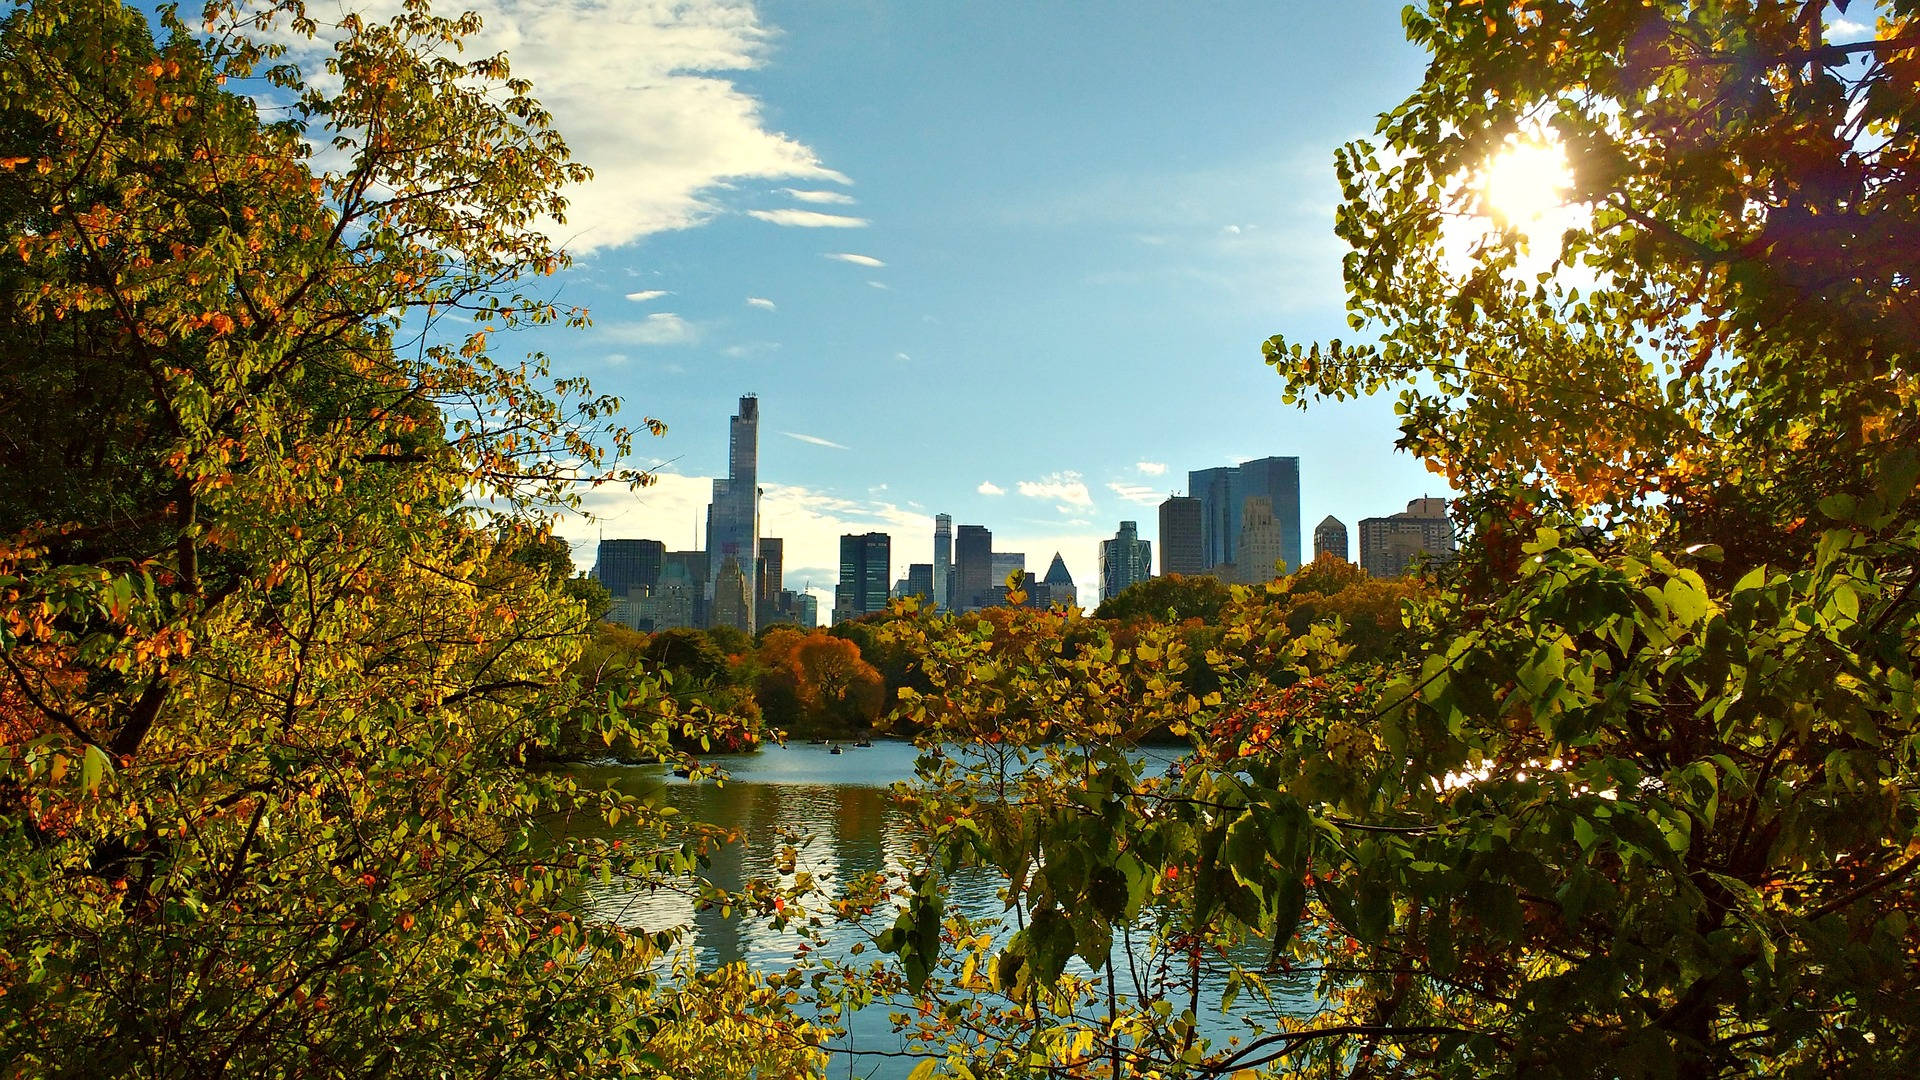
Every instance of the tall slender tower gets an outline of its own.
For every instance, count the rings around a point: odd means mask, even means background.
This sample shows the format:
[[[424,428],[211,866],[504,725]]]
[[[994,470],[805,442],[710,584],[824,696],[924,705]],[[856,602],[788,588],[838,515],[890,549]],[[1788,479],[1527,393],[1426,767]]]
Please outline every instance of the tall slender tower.
[[[946,609],[949,605],[949,591],[948,587],[952,556],[952,517],[946,513],[935,516],[934,549],[932,563],[932,596],[936,609]]]
[[[753,394],[739,398],[739,410],[730,423],[729,466],[728,477],[714,479],[713,496],[708,513],[708,599],[713,599],[713,590],[727,562],[733,561],[743,578],[750,580],[759,565],[759,490],[757,482],[757,449],[758,401]],[[749,633],[754,630],[753,604],[742,605],[744,617],[728,620]]]

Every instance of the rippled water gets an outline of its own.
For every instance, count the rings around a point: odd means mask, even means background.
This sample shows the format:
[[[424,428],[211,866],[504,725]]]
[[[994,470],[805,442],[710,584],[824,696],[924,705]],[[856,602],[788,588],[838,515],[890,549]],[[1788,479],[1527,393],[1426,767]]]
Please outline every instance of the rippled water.
[[[822,745],[790,745],[722,759],[726,780],[691,782],[671,776],[663,766],[574,765],[583,777],[639,795],[657,791],[686,818],[738,829],[745,841],[718,852],[705,876],[714,886],[737,890],[754,878],[775,878],[784,836],[805,835],[797,866],[830,889],[868,871],[902,871],[910,866],[909,818],[888,786],[911,778],[917,751],[910,743],[883,741],[869,748],[846,746],[836,755]],[[744,960],[759,970],[785,969],[792,961],[799,937],[737,914],[724,918],[714,909],[700,911],[685,892],[646,888],[618,880],[594,886],[586,899],[591,910],[604,919],[645,931],[683,927],[704,966]],[[1000,918],[999,877],[986,870],[971,870],[949,880],[949,904],[975,918]],[[885,1010],[875,1007],[852,1019],[850,1044],[864,1050],[899,1049],[902,1041],[890,1031]],[[912,1060],[837,1056],[832,1075],[869,1076],[885,1080],[907,1075]],[[1202,1012],[1212,1033],[1223,1033],[1227,1022],[1218,1009],[1222,982],[1216,977],[1202,995]],[[844,956],[861,937],[853,927],[829,925],[828,950]],[[1310,987],[1298,982],[1284,988],[1285,1011],[1298,1014],[1312,1007]],[[597,821],[575,823],[573,827],[616,836],[632,834]],[[1260,958],[1250,955],[1238,960],[1257,965]]]

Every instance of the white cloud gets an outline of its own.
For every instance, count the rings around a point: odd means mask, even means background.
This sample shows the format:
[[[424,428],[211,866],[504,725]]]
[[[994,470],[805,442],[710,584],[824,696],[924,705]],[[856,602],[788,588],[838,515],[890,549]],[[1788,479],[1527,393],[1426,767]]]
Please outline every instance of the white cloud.
[[[629,344],[660,346],[689,344],[699,339],[699,329],[673,312],[650,314],[644,321],[608,324],[600,331],[608,341]]]
[[[628,362],[629,356],[624,353],[609,353],[604,358],[604,362],[612,366],[618,366],[623,365]]]
[[[895,359],[903,362],[911,360],[911,356],[904,352],[896,352]]]
[[[545,226],[577,254],[617,247],[659,232],[697,226],[726,210],[716,196],[741,180],[851,182],[821,161],[813,148],[768,126],[759,100],[735,83],[733,75],[763,66],[777,32],[762,24],[751,0],[689,0],[611,5],[601,0],[465,0],[462,6],[480,16],[484,29],[464,45],[466,57],[507,53],[515,77],[527,79],[578,161],[594,170],[591,181],[568,188],[567,221]],[[293,58],[320,82],[333,37],[291,39]],[[366,16],[384,19],[400,6],[395,0],[371,0]]]
[[[1107,485],[1108,489],[1125,501],[1139,504],[1156,505],[1164,498],[1156,489],[1144,485],[1124,482],[1112,482]]]
[[[747,305],[771,311],[777,309],[775,304],[771,299],[760,297],[748,297],[745,301]]]
[[[989,480],[981,483],[976,490],[979,494],[991,496],[998,496],[1006,494],[1005,489],[1000,487]]]
[[[882,267],[886,265],[882,260],[864,254],[848,253],[826,253],[824,257],[857,265],[875,268]]]
[[[795,200],[810,203],[844,205],[852,204],[856,201],[853,196],[840,192],[828,190],[805,190],[783,187],[782,192]]]
[[[808,444],[843,450],[851,449],[847,446],[821,437],[808,434],[792,432],[781,432],[785,436]]]
[[[1164,463],[1147,461],[1140,461],[1135,464],[1134,468],[1142,474],[1152,476],[1161,476],[1167,472],[1167,467]]]
[[[625,294],[625,299],[636,302],[646,302],[671,294],[665,290],[644,290]]]
[[[873,288],[885,291],[891,291],[891,287],[883,282],[875,280],[869,280],[867,283]]]
[[[801,209],[785,208],[772,210],[749,210],[748,216],[777,225],[793,227],[820,228],[859,228],[869,225],[868,219]]]
[[[1054,500],[1068,506],[1092,506],[1090,494],[1080,474],[1072,471],[1063,471],[1051,474],[1036,481],[1018,481],[1017,488],[1020,494],[1027,497]]]
[[[1837,18],[1825,24],[1830,36],[1841,39],[1858,38],[1870,36],[1870,28],[1864,25],[1845,18]]]

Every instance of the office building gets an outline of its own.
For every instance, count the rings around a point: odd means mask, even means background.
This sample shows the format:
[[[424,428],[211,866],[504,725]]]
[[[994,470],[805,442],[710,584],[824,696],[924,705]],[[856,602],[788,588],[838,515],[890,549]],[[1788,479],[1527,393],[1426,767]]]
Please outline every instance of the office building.
[[[1207,562],[1202,539],[1203,508],[1201,500],[1188,496],[1171,496],[1159,506],[1159,553],[1161,574],[1197,575],[1207,572],[1211,564]]]
[[[991,556],[991,580],[993,585],[1004,587],[1008,576],[1015,573],[1025,573],[1025,553],[994,551]]]
[[[1045,588],[1047,595],[1047,605],[1058,604],[1070,607],[1077,607],[1077,589],[1060,553],[1056,553],[1041,584]]]
[[[950,605],[954,610],[963,611],[976,609],[991,601],[992,579],[992,532],[983,526],[962,524],[956,530]]]
[[[887,533],[872,532],[864,534],[847,534],[840,538],[840,578],[836,591],[835,622],[884,610],[889,596],[891,538]]]
[[[794,621],[802,629],[812,629],[818,626],[818,598],[810,592],[803,591],[795,595],[794,608]]]
[[[1189,495],[1202,502],[1201,542],[1203,564],[1208,567],[1239,562],[1236,547],[1241,530],[1241,517],[1246,499],[1257,496],[1267,498],[1280,531],[1281,557],[1291,570],[1299,565],[1301,553],[1301,532],[1299,510],[1299,459],[1295,457],[1269,457],[1244,461],[1238,465],[1189,472]]]
[[[1410,501],[1407,512],[1384,518],[1364,518],[1359,524],[1361,565],[1371,576],[1389,577],[1401,575],[1421,556],[1438,561],[1449,559],[1458,551],[1452,523],[1447,514],[1447,503],[1445,499],[1424,498]]]
[[[749,588],[747,577],[735,557],[729,556],[723,561],[718,578],[714,582],[709,624],[713,627],[727,626],[751,633],[753,629],[754,601]]]
[[[757,451],[758,401],[754,395],[740,397],[738,411],[729,424],[729,475],[713,480],[713,496],[707,515],[708,595],[711,599],[713,583],[719,579],[721,568],[729,558],[736,562],[743,576],[757,572],[759,553],[759,488],[757,482]],[[748,604],[746,630],[752,632],[753,606]]]
[[[1284,561],[1282,533],[1266,496],[1250,496],[1243,503],[1241,529],[1236,545],[1235,579],[1238,583],[1252,585],[1264,584],[1286,573],[1288,568]]]
[[[659,580],[665,551],[664,544],[658,541],[634,539],[599,540],[593,576],[611,596],[624,598],[633,589],[651,589]]]
[[[1147,580],[1151,575],[1151,543],[1138,538],[1136,521],[1122,521],[1114,539],[1100,542],[1100,558],[1101,600],[1109,599],[1136,582]]]
[[[935,517],[933,560],[931,564],[932,572],[931,595],[939,608],[949,607],[951,593],[949,589],[953,551],[953,523],[950,515],[940,514]]]
[[[762,537],[759,542],[759,554],[755,576],[755,628],[791,621],[791,594],[783,587],[784,559],[784,540],[776,537]]]
[[[1328,516],[1315,528],[1313,536],[1315,559],[1325,555],[1331,555],[1344,561],[1351,560],[1348,528],[1334,516]]]
[[[928,563],[914,563],[909,565],[907,574],[898,584],[896,595],[900,597],[916,597],[920,599],[923,607],[932,605],[934,595],[933,576],[933,565]]]

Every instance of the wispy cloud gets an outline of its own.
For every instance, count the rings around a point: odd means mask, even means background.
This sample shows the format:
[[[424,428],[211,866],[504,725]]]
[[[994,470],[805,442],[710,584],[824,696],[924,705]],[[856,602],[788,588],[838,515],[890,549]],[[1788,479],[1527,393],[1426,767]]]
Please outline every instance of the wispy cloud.
[[[798,201],[819,204],[847,205],[855,203],[855,197],[844,193],[830,190],[808,190],[789,188],[782,188],[781,192]]]
[[[1158,504],[1164,497],[1155,489],[1145,485],[1123,482],[1110,482],[1107,486],[1109,490],[1125,501],[1139,504],[1152,505]]]
[[[748,216],[780,226],[812,228],[859,228],[869,225],[868,219],[801,209],[783,208],[772,210],[749,210]]]
[[[910,355],[904,352],[896,352],[895,357],[896,360],[904,362],[909,361],[912,359]]]
[[[578,160],[593,164],[592,180],[567,188],[568,222],[546,227],[576,253],[617,247],[655,233],[697,226],[725,211],[718,195],[753,179],[847,183],[847,177],[825,165],[812,148],[768,126],[761,101],[737,83],[733,75],[764,66],[776,36],[750,4],[736,0],[683,0],[673,3],[607,4],[600,0],[463,0],[485,28],[465,45],[469,55],[512,54],[514,76],[529,80]],[[291,57],[316,73],[331,52],[332,39],[325,30],[317,39],[297,42]]]
[[[824,438],[808,434],[793,432],[780,432],[785,436],[807,444],[847,451],[850,447]]]
[[[842,253],[826,253],[824,257],[857,265],[874,268],[882,267],[886,265],[881,259],[862,254],[840,252]]]
[[[776,310],[776,305],[771,299],[760,297],[748,297],[745,301],[747,305],[770,311]]]
[[[625,294],[625,299],[636,302],[646,302],[671,294],[666,290],[644,290]]]
[[[616,343],[656,346],[664,346],[690,344],[698,340],[699,332],[697,327],[670,311],[650,315],[642,321],[610,324],[600,330],[606,340]]]
[[[627,353],[608,353],[604,358],[604,362],[612,366],[618,366],[626,364],[629,359]]]
[[[1060,471],[1033,481],[1022,480],[1017,483],[1018,492],[1027,497],[1052,500],[1070,506],[1092,506],[1090,493],[1080,474],[1072,471]]]
[[[1167,467],[1164,463],[1148,461],[1139,461],[1133,466],[1139,473],[1151,476],[1161,476],[1167,472]]]
[[[1837,18],[1825,24],[1830,35],[1840,38],[1856,38],[1869,34],[1869,27],[1845,18]]]
[[[991,496],[1000,496],[1006,493],[1005,489],[989,481],[982,481],[976,490],[979,494]]]
[[[876,289],[884,291],[891,291],[891,287],[885,283],[877,280],[870,280],[866,283]]]

